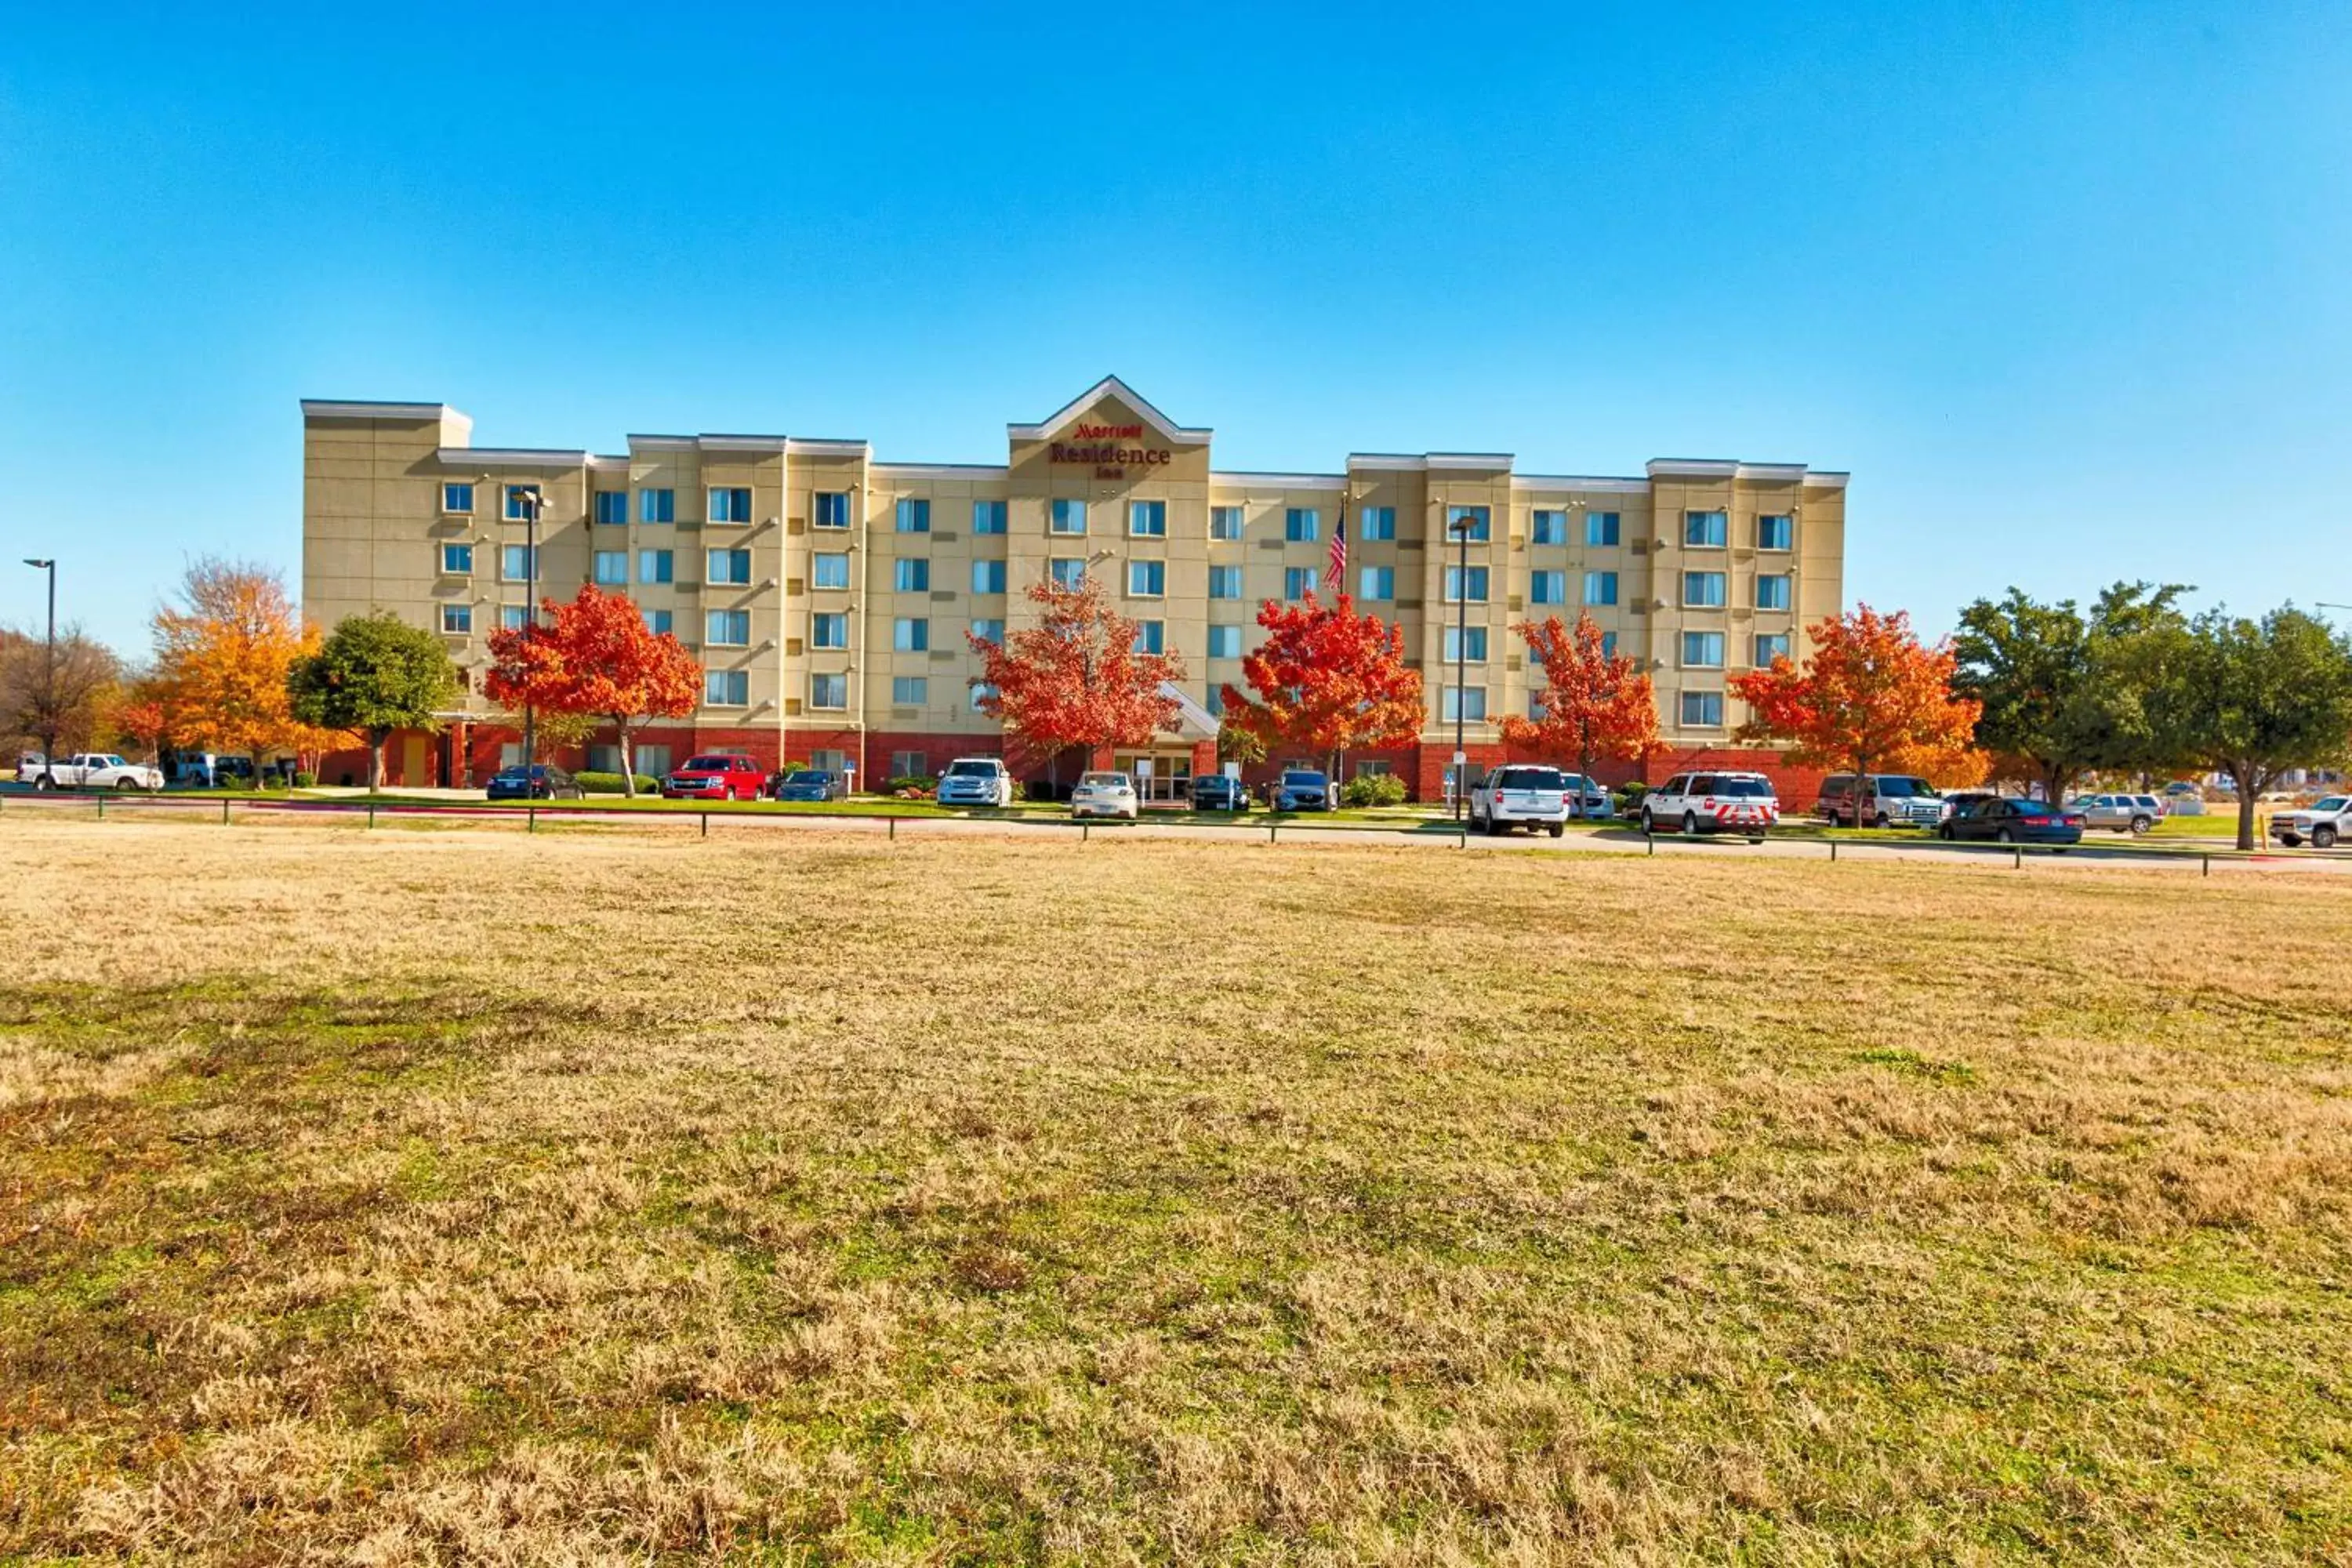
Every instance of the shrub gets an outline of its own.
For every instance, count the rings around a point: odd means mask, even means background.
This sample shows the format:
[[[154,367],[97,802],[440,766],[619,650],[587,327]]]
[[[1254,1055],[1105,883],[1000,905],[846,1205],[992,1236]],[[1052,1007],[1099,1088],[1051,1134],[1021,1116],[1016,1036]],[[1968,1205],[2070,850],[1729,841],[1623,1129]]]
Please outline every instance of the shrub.
[[[617,773],[599,772],[582,772],[573,775],[583,792],[591,794],[619,795],[623,793],[623,776]],[[638,794],[658,794],[659,780],[646,775],[636,775],[635,782]]]
[[[1404,781],[1394,773],[1360,774],[1348,781],[1341,790],[1341,800],[1345,805],[1357,808],[1402,805],[1408,796]]]
[[[924,799],[931,796],[936,787],[936,779],[929,776],[903,775],[886,780],[881,786],[881,793],[897,798],[910,799]]]
[[[292,787],[299,789],[308,789],[315,786],[317,783],[317,776],[315,773],[305,771],[297,771],[292,777]]]
[[[1611,792],[1620,813],[1633,810],[1650,791],[1651,786],[1643,783],[1630,781],[1614,787]]]

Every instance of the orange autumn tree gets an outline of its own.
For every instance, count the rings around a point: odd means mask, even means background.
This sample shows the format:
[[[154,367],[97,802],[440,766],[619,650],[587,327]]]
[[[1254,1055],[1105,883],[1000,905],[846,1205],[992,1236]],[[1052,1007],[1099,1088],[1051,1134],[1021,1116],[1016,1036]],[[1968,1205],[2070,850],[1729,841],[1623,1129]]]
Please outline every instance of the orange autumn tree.
[[[113,729],[118,736],[137,743],[151,764],[158,761],[163,737],[170,731],[171,721],[163,704],[152,698],[135,698],[122,705],[113,715]]]
[[[1897,761],[1932,761],[1969,751],[1981,706],[1951,689],[1958,661],[1948,639],[1928,647],[1912,632],[1906,612],[1882,615],[1862,605],[1849,616],[1826,619],[1809,629],[1813,647],[1802,669],[1782,656],[1768,668],[1733,677],[1728,687],[1750,707],[1751,718],[1737,731],[1737,739],[1781,742],[1793,763],[1845,771],[1861,779]]]
[[[1554,761],[1575,760],[1580,773],[1590,782],[1595,758],[1638,760],[1660,743],[1653,681],[1633,657],[1609,653],[1603,635],[1587,613],[1580,613],[1572,628],[1553,616],[1539,623],[1523,623],[1516,629],[1545,671],[1546,686],[1537,694],[1541,718],[1507,717],[1500,729],[1506,742]],[[1583,791],[1578,791],[1576,812],[1583,815]]]
[[[491,700],[513,708],[532,707],[560,714],[592,717],[611,725],[616,732],[624,794],[634,797],[633,733],[650,719],[684,717],[693,712],[701,696],[702,668],[671,633],[649,631],[640,608],[627,596],[584,584],[572,603],[541,602],[546,622],[531,628],[500,629],[488,638],[492,662],[483,689]]]
[[[1328,607],[1310,595],[1294,605],[1266,600],[1256,619],[1269,637],[1243,659],[1243,673],[1255,697],[1230,684],[1223,687],[1223,725],[1246,734],[1265,750],[1288,745],[1328,756],[1328,775],[1336,781],[1345,751],[1410,743],[1418,737],[1424,718],[1421,675],[1405,663],[1401,630],[1371,614],[1357,614],[1350,596],[1343,593]]]
[[[250,754],[258,765],[277,752],[290,751],[308,760],[323,749],[351,742],[347,733],[304,725],[292,712],[287,678],[296,660],[316,650],[320,639],[316,628],[304,623],[278,574],[265,567],[206,556],[189,566],[176,600],[154,616],[155,659],[148,691],[169,713],[173,739],[220,752]]]
[[[1139,624],[1116,613],[1094,576],[1086,574],[1072,587],[1047,579],[1030,586],[1025,595],[1040,610],[1039,624],[1010,632],[1002,643],[967,633],[967,640],[984,669],[973,682],[979,711],[1003,723],[1008,739],[1022,756],[1055,768],[1063,750],[1148,745],[1155,734],[1176,727],[1182,706],[1170,691],[1184,676],[1181,657],[1139,650]]]

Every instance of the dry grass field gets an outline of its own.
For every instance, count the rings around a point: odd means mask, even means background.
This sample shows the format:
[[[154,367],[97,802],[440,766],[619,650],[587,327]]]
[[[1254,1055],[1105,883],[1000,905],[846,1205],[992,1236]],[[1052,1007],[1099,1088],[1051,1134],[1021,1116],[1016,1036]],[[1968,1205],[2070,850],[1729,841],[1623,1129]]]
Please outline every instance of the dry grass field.
[[[487,833],[28,822],[9,815],[0,846],[0,1558],[243,1563],[1975,1563],[2352,1562],[2352,898],[2333,880],[1259,847]]]

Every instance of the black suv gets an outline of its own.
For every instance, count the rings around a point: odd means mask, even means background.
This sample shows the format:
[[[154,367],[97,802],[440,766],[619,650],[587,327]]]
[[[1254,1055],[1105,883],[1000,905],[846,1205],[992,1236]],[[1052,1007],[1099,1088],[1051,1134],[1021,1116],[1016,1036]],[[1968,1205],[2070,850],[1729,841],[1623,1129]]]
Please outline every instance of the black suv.
[[[1194,776],[1191,785],[1191,800],[1194,810],[1247,812],[1250,803],[1246,788],[1240,780],[1219,773]]]

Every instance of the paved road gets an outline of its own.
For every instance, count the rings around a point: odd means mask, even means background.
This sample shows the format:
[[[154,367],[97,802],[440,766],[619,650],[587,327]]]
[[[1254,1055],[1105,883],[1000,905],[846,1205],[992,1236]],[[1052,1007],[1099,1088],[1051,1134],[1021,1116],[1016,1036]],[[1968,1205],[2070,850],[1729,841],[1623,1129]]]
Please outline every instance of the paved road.
[[[1571,832],[1559,839],[1517,834],[1496,838],[1439,831],[1284,825],[1273,830],[1279,842],[1465,851],[1596,853],[1775,859],[1837,859],[1977,867],[2124,868],[2191,875],[2256,874],[2275,870],[2352,874],[2352,850],[2273,852],[2243,857],[2218,847],[2212,854],[2091,840],[2063,854],[2028,846],[2020,855],[2000,847],[1947,846],[1927,838],[1906,842],[1777,838],[1758,846],[1728,838],[1647,840],[1630,827]],[[1261,817],[1226,826],[1154,822],[1095,826],[1084,833],[1061,817],[963,818],[913,816],[899,818],[721,811],[708,813],[709,830],[728,835],[766,830],[957,837],[1146,837],[1248,843],[1267,841],[1268,826]],[[108,796],[105,815],[218,821],[222,799],[187,796]],[[343,826],[365,820],[361,802],[232,801],[232,816],[312,817]],[[541,822],[589,821],[617,827],[635,822],[699,828],[702,813],[630,814],[541,805],[536,809]],[[378,817],[425,816],[524,825],[520,806],[476,805],[425,807],[379,806]],[[5,793],[5,811],[95,813],[95,797]]]

